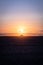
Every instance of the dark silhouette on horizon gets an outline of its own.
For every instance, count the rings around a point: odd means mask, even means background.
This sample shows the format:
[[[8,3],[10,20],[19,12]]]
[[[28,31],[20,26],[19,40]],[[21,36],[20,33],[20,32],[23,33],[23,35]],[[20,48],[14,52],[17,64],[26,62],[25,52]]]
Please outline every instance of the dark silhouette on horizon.
[[[32,37],[26,36],[24,37],[22,34],[20,37],[8,36],[0,36],[0,64],[10,64],[8,63],[13,64],[18,64],[16,65],[20,64],[19,65],[24,64],[28,65],[27,64],[33,65],[31,64],[35,65],[37,62],[37,65],[41,64],[42,63],[43,65],[43,36],[30,36]]]

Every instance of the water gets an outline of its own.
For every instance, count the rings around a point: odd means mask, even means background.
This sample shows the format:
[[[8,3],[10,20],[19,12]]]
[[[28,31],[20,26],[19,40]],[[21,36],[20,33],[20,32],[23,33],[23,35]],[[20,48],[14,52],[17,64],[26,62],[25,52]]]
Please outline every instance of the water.
[[[26,64],[26,65],[28,64],[33,65],[31,64],[37,65],[41,64],[42,65],[43,63],[43,36],[39,36],[27,37],[11,37],[7,36],[9,37],[6,36],[2,37],[4,36],[1,37],[0,35],[0,59],[1,63],[0,64],[10,64],[8,63],[13,64],[17,65],[16,64],[18,65],[22,65]]]

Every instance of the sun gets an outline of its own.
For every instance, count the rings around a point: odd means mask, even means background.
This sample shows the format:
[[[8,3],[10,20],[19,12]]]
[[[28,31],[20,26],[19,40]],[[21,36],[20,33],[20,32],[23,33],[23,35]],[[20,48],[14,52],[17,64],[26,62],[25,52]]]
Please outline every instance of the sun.
[[[22,28],[19,29],[19,34],[23,36],[24,33],[24,29]]]
[[[22,34],[24,33],[24,30],[22,28],[18,31]]]
[[[21,29],[20,27],[18,31],[19,35],[24,35],[25,31],[24,33],[24,28],[22,26]]]

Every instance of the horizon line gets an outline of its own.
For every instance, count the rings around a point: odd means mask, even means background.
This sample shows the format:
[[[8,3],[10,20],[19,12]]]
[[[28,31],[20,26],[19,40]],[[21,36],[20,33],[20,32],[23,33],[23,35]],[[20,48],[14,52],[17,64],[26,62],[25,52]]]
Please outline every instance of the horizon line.
[[[21,36],[22,34],[20,35],[17,33],[0,33],[0,36],[17,36]],[[23,36],[43,36],[43,34],[39,33],[24,33],[23,32]],[[18,34],[19,35],[17,35],[17,34]],[[26,34],[28,35],[25,35]]]

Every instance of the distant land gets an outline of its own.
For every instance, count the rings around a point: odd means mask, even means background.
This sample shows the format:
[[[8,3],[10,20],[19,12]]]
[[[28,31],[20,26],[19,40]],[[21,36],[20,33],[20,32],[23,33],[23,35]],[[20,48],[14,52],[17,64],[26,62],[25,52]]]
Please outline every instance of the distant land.
[[[17,33],[0,33],[0,36],[21,36]],[[43,34],[37,33],[24,33],[23,36],[43,36]]]

